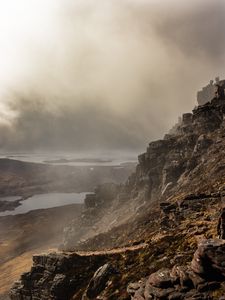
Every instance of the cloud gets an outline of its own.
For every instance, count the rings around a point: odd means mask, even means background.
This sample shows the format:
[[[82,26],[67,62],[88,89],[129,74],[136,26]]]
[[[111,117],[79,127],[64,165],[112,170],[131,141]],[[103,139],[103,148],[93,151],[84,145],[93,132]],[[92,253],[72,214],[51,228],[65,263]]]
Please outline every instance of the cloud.
[[[25,150],[49,149],[60,150],[127,149],[140,150],[152,139],[160,138],[173,124],[181,113],[192,109],[195,104],[196,92],[212,78],[218,75],[224,76],[225,42],[223,36],[225,5],[223,0],[210,1],[192,0],[185,4],[174,0],[168,1],[139,1],[131,0],[117,1],[108,0],[94,1],[48,0],[44,17],[38,18],[44,10],[44,2],[33,1],[39,9],[28,31],[21,28],[22,43],[16,42],[21,58],[14,53],[14,66],[8,74],[7,83],[2,88],[2,104],[4,109],[0,131],[2,138],[1,147],[6,149]],[[2,53],[2,61],[6,54]]]
[[[201,59],[203,57],[209,59],[209,63],[219,63],[224,62],[224,55],[225,41],[223,38],[223,29],[225,26],[224,14],[225,10],[225,6],[224,1],[218,0],[213,2],[200,0],[193,4],[187,9],[180,7],[179,11],[176,12],[176,18],[173,13],[168,15],[159,22],[156,27],[157,32],[164,40],[170,44],[172,44],[188,57],[191,56]]]

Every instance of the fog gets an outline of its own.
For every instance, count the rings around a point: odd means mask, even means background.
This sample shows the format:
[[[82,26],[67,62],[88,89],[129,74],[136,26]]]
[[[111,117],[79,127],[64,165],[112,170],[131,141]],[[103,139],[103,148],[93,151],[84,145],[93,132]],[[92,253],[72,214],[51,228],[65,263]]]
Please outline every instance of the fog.
[[[150,0],[100,0],[96,1],[88,0],[9,0],[0,2],[0,59],[1,63],[0,78],[0,123],[1,149],[18,151],[57,150],[87,151],[107,149],[116,150],[143,150],[149,141],[161,137],[176,121],[179,115],[192,109],[196,104],[196,92],[216,76],[224,77],[225,47],[224,31],[225,25],[225,2],[221,0],[192,0],[187,2],[171,0],[162,1]]]

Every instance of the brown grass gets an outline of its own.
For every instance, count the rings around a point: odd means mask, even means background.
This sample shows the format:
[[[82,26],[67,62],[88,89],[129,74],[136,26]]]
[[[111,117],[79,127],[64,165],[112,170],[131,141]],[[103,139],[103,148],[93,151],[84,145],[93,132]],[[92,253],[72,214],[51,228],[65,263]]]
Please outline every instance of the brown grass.
[[[30,268],[32,264],[32,254],[31,252],[27,252],[7,262],[0,266],[0,295],[9,291],[10,287],[12,286],[13,282],[19,279],[20,275],[24,272],[29,271]]]
[[[34,251],[29,251],[12,259],[8,261],[0,266],[0,295],[8,292],[14,282],[19,279],[22,273],[25,272],[29,271],[32,265],[32,256],[34,255]],[[36,253],[41,253],[43,252],[48,253],[57,250],[54,248],[50,249],[46,251],[42,248],[40,248],[35,250]]]

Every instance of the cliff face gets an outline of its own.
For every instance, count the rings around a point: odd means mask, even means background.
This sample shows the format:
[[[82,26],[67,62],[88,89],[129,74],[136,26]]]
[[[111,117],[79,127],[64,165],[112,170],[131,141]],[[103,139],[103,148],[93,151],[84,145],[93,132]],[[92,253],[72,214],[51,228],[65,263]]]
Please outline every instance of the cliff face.
[[[215,101],[213,102],[193,110],[193,114],[184,114],[182,122],[174,135],[166,135],[164,139],[149,144],[146,153],[139,156],[139,163],[136,173],[131,181],[130,185],[138,188],[145,186],[149,193],[148,198],[153,199],[157,197],[158,199],[165,198],[177,189],[177,187],[184,184],[184,179],[188,178],[196,167],[200,165],[210,146],[218,141],[215,140],[218,139],[220,134],[219,129],[222,126],[224,110],[225,110],[223,102]]]
[[[17,300],[28,299],[143,299],[216,299],[225,294],[224,281],[225,271],[224,267],[225,249],[223,240],[217,240],[218,234],[223,238],[224,222],[223,213],[218,226],[219,216],[225,193],[225,98],[219,98],[193,110],[193,114],[184,114],[181,123],[173,134],[168,134],[161,140],[150,143],[145,153],[140,155],[135,174],[131,175],[125,185],[101,187],[87,201],[87,208],[83,215],[68,226],[65,232],[64,250],[75,250],[71,253],[63,253],[34,257],[34,266],[30,272],[23,275],[11,291],[11,299]],[[75,252],[76,250],[85,251],[96,250],[95,252]],[[103,253],[98,250],[114,248]]]
[[[194,109],[192,114],[184,114],[181,123],[174,134],[166,134],[164,139],[156,141],[150,143],[146,151],[138,157],[139,163],[136,168],[136,172],[131,175],[125,185],[117,187],[117,192],[114,193],[113,200],[108,201],[109,197],[102,197],[101,192],[97,191],[94,196],[96,203],[85,212],[81,220],[75,220],[73,224],[67,228],[64,243],[65,249],[75,249],[81,245],[77,243],[81,237],[80,232],[76,230],[77,226],[82,222],[82,241],[86,240],[95,235],[104,233],[117,225],[118,226],[134,220],[148,209],[152,210],[160,202],[175,196],[181,199],[187,195],[192,193],[196,193],[216,191],[214,186],[215,182],[222,179],[223,173],[222,160],[223,162],[223,145],[224,123],[223,119],[224,111],[224,101],[216,99],[210,103],[198,108]],[[98,205],[101,201],[102,205]]]

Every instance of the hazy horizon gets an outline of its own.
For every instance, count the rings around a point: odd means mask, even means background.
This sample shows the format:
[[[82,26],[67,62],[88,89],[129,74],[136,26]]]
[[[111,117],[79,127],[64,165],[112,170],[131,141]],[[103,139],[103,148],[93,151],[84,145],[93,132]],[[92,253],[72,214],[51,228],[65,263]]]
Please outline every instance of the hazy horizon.
[[[1,62],[0,77],[0,134],[1,138],[0,149],[7,151],[103,151],[111,150],[120,151],[137,151],[144,150],[148,142],[161,137],[174,125],[181,114],[190,111],[196,104],[196,92],[217,76],[224,78],[225,44],[223,37],[225,5],[224,0],[192,0],[184,3],[177,0],[158,1],[154,0],[102,0],[98,1],[88,0],[84,1],[76,0],[10,0],[0,4],[0,58]]]

